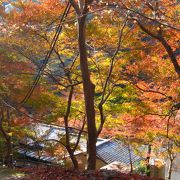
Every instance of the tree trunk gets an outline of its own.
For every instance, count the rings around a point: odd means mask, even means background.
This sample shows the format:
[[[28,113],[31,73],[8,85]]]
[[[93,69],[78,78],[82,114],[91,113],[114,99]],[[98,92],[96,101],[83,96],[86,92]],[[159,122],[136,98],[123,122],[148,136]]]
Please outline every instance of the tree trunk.
[[[170,161],[168,173],[168,179],[171,179],[172,171],[173,159],[170,159]]]
[[[173,162],[175,158],[175,153],[174,155],[172,151],[173,149],[173,143],[169,138],[169,131],[167,131],[168,143],[168,150],[167,148],[170,162],[168,172],[168,179],[171,179],[172,171]]]
[[[88,154],[87,165],[87,169],[90,170],[94,170],[96,167],[96,149],[97,133],[95,121],[95,117],[94,100],[94,93],[95,87],[93,83],[92,83],[90,79],[90,75],[88,65],[87,55],[86,44],[85,45],[86,39],[85,33],[86,19],[86,15],[88,11],[88,9],[86,8],[83,13],[84,15],[79,17],[78,20],[78,42],[79,46],[80,62],[81,71],[82,75],[83,85],[84,96],[85,104],[87,119],[88,138],[87,149]]]
[[[156,39],[162,44],[166,51],[174,67],[174,69],[179,77],[180,77],[180,67],[177,60],[172,48],[164,38],[162,35],[162,34],[161,30],[158,35],[154,34],[149,30],[144,27],[146,26],[143,26],[138,20],[138,24],[141,29],[146,33],[152,37]]]
[[[10,136],[7,140],[6,138],[6,146],[7,148],[5,160],[5,165],[9,166],[7,167],[12,167],[13,163],[12,165],[12,148],[11,143],[11,139]]]
[[[3,126],[4,114],[4,110],[1,110],[0,126],[0,132],[1,132],[3,136],[6,141],[6,146],[7,150],[6,148],[5,164],[6,165],[10,167],[12,167],[12,151],[11,138],[4,129]]]
[[[74,167],[74,169],[78,169],[78,162],[75,156],[74,157],[74,152],[72,152],[72,150],[68,152],[69,154]]]
[[[161,43],[164,47],[166,51],[167,52],[170,59],[173,65],[175,70],[179,77],[180,77],[180,67],[173,51],[173,50],[166,40],[161,36],[159,39]]]
[[[74,155],[74,151],[71,146],[70,143],[70,137],[68,123],[68,119],[70,114],[71,108],[72,100],[74,89],[74,88],[72,85],[70,88],[70,92],[68,97],[67,108],[66,113],[64,117],[65,128],[66,134],[66,148],[70,156],[72,162],[75,169],[78,169],[78,162],[75,156]],[[72,83],[70,78],[68,74],[68,78],[70,82],[71,83]]]
[[[147,171],[146,174],[148,176],[150,176],[151,172],[150,169],[151,171],[150,167],[150,163],[149,160],[150,162],[151,149],[151,145],[148,145],[148,153],[146,159],[147,166],[146,164]]]
[[[128,150],[129,156],[130,166],[131,168],[130,172],[133,173],[133,165],[131,153],[131,149],[130,144],[128,139]]]

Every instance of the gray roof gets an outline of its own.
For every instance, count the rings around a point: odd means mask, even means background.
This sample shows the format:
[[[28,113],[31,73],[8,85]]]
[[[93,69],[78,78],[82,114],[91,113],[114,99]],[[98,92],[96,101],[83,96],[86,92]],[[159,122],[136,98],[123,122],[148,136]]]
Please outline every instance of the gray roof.
[[[64,137],[66,132],[64,127],[59,127],[54,125],[50,125],[42,123],[35,123],[37,124],[33,124],[30,126],[29,127],[34,133],[35,131],[34,140],[32,138],[28,137],[26,137],[20,140],[21,144],[27,144],[25,145],[35,146],[33,145],[37,143],[42,147],[44,147],[45,146],[43,142],[42,143],[38,142],[38,139],[46,141],[47,139],[49,142],[53,142],[53,140],[57,140],[59,141]],[[75,130],[71,128],[69,128],[70,138],[71,143],[76,143],[78,136],[78,130]],[[81,151],[86,152],[86,144],[87,140],[86,140],[85,136],[82,135],[82,136],[79,142],[79,147]],[[107,141],[107,139],[98,138],[97,141],[96,145],[98,146],[103,143]],[[37,141],[35,140],[36,138],[37,140]]]
[[[51,156],[43,155],[38,155],[38,153],[36,151],[26,150],[23,148],[19,148],[18,147],[17,152],[27,157],[43,161],[51,163],[55,163],[56,162],[56,158]]]
[[[114,141],[114,140],[98,138],[97,141],[96,145],[97,151],[97,157],[104,161],[105,163],[109,164],[115,161],[117,161],[121,163],[126,165],[130,164],[128,148],[125,144],[120,141]],[[36,132],[36,138],[38,138],[46,140],[52,140],[50,139],[60,140],[63,135],[65,134],[65,130],[63,127],[53,126],[41,123],[37,123],[39,124],[34,124],[30,127]],[[27,149],[25,150],[22,146],[18,151],[19,153],[31,158],[39,159],[39,157],[35,149]],[[80,153],[85,152],[87,151],[86,146],[86,139],[82,137],[79,143],[80,149],[78,149],[75,153],[76,155]],[[142,158],[136,155],[131,150],[131,155],[133,163],[137,161],[142,160]],[[57,158],[54,157],[49,155],[47,156],[42,156],[40,159],[47,162],[53,162],[49,159],[54,158],[53,161]],[[28,144],[34,146],[35,141],[29,138],[26,138],[26,140],[23,144]],[[77,133],[72,131],[71,138],[71,142],[76,142],[77,138]],[[43,143],[42,143],[37,143],[43,148],[47,145]]]
[[[123,164],[127,164],[126,165],[130,164],[129,152],[128,149],[127,145],[126,145],[121,142],[112,141],[108,141],[98,146],[97,147],[97,156],[101,159],[108,164],[113,163],[111,162],[117,161]],[[132,163],[142,160],[143,158],[136,155],[131,150],[131,155]]]

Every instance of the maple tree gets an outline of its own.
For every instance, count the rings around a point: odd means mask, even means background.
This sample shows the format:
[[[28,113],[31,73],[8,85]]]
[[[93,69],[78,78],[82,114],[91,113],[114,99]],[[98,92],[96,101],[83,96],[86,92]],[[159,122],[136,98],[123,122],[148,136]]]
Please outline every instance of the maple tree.
[[[10,112],[10,108],[3,102],[7,101],[11,101],[14,103],[16,98],[17,102],[20,97],[21,92],[22,93],[24,94],[25,83],[27,83],[29,79],[24,79],[23,75],[20,78],[19,72],[23,69],[24,69],[24,73],[29,72],[30,72],[30,68],[25,63],[18,61],[16,61],[16,56],[13,55],[15,54],[9,54],[3,49],[1,49],[1,57],[0,55],[1,61],[0,60],[1,68],[1,73],[2,73],[0,81],[0,92],[1,96],[0,101],[1,107],[0,105],[1,112],[0,127],[0,131],[5,140],[5,145],[6,143],[7,149],[5,158],[5,162],[8,166],[12,166],[12,132],[13,132],[11,116]],[[6,71],[6,69],[9,69],[9,72]]]
[[[88,135],[88,141],[87,146],[88,152],[87,169],[95,169],[96,161],[96,143],[98,135],[102,136],[108,132],[110,136],[120,136],[124,139],[130,138],[132,142],[145,143],[156,146],[163,146],[166,141],[170,157],[174,151],[174,147],[169,146],[170,141],[177,144],[178,140],[177,134],[179,121],[174,122],[172,117],[168,120],[170,109],[178,105],[179,57],[178,52],[179,34],[177,9],[178,5],[175,0],[171,2],[164,0],[158,2],[142,0],[132,1],[100,1],[82,0],[78,1],[72,0],[63,2],[46,0],[42,0],[41,3],[30,1],[24,2],[20,1],[12,2],[14,7],[21,9],[21,11],[12,10],[9,14],[1,13],[6,23],[1,25],[4,35],[1,39],[1,43],[8,53],[10,49],[16,57],[11,57],[10,61],[20,57],[26,59],[25,63],[19,63],[19,67],[12,65],[12,68],[16,68],[25,73],[37,74],[35,82],[32,78],[22,77],[22,83],[13,72],[10,79],[14,78],[18,85],[20,93],[13,89],[10,94],[16,101],[33,107],[34,115],[58,123],[63,123],[66,130],[66,148],[71,157],[75,168],[79,166],[74,156],[75,148],[71,146],[68,128],[77,115],[79,122],[85,117],[87,124],[80,122],[80,133],[83,128],[87,128]],[[171,132],[171,137],[166,135],[169,127]],[[27,84],[33,84],[33,89],[30,86],[21,88]],[[10,85],[7,75],[5,84]],[[4,70],[11,68],[8,63]],[[162,143],[156,143],[160,137]],[[58,31],[54,34],[56,27]],[[46,116],[42,115],[47,111]],[[60,93],[64,97],[59,97]],[[46,54],[45,60],[42,60]],[[52,104],[48,105],[51,100]],[[23,100],[23,93],[25,97]]]
[[[59,53],[56,49],[54,54],[58,57],[58,61],[60,61],[60,66],[62,66],[61,70],[63,74],[64,77],[64,74],[67,78],[63,77],[64,78],[59,78],[63,76],[61,74],[61,73],[57,75],[53,75],[50,71],[52,70],[45,70],[49,72],[45,72],[49,78],[63,88],[62,91],[67,91],[64,89],[70,89],[70,92],[68,100],[67,109],[66,111],[64,106],[62,102],[61,107],[62,108],[63,107],[62,111],[58,110],[60,112],[54,112],[59,114],[60,113],[64,115],[64,119],[66,130],[66,148],[69,153],[71,157],[75,167],[77,168],[77,163],[73,155],[74,152],[76,148],[71,148],[70,145],[69,138],[68,121],[68,117],[70,113],[70,109],[71,105],[72,97],[74,86],[79,84],[78,80],[77,79],[78,76],[72,79],[69,73],[70,72],[67,72],[65,68],[66,68],[64,63],[60,57]],[[48,37],[41,35],[39,35],[39,29],[38,32],[31,30],[32,26],[29,27],[31,28],[26,27],[23,25],[21,31],[19,31],[20,30],[16,28],[17,23],[14,28],[13,31],[13,37],[17,39],[13,40],[15,39],[8,39],[10,40],[7,45],[12,50],[28,60],[38,69],[40,68],[41,64],[33,60],[37,57],[41,57],[41,55],[37,54],[38,50],[38,45],[36,50],[35,48],[34,48],[26,50],[26,42],[24,36],[26,32],[29,36],[31,32],[31,39],[34,35],[39,38],[37,38],[38,43],[42,42],[43,44],[45,41],[45,48],[49,48],[49,42]],[[32,106],[37,110],[40,118],[43,118],[39,115],[42,114],[46,111],[45,107],[46,102],[45,98],[49,95],[46,91],[46,97],[41,95],[38,97],[35,95],[38,89],[37,87],[35,91],[32,96],[32,98],[26,103],[30,106]],[[31,7],[37,8],[37,4],[35,3],[26,4],[27,7]],[[29,95],[27,95],[23,101],[23,105],[27,100]],[[25,18],[23,16],[23,22],[18,21],[21,26],[24,22]],[[53,95],[55,99],[55,95],[51,94],[51,99],[52,101]],[[63,102],[66,98],[60,98]],[[43,87],[43,91],[47,90],[49,89],[47,89]],[[20,4],[15,4],[18,8]],[[12,35],[10,31],[9,33],[10,37]],[[43,109],[39,109],[38,107],[43,107]],[[22,126],[22,120],[18,121],[20,122]],[[58,78],[62,79],[61,83]],[[10,25],[13,21],[9,21]],[[24,46],[25,48],[23,49],[20,47]],[[17,15],[16,17],[16,21],[18,19]],[[45,7],[43,5],[42,7],[46,8],[46,4]],[[28,8],[24,10],[29,10],[29,8]],[[32,44],[33,45],[34,41],[33,39]],[[70,67],[73,69],[73,65]],[[48,112],[49,110],[50,112],[49,107],[48,107]],[[28,19],[29,15],[29,13],[27,17]],[[31,121],[33,120],[30,117]],[[59,96],[58,99],[60,100]],[[38,21],[35,22],[38,23]],[[62,26],[61,23],[60,26]],[[30,16],[32,15],[31,13]],[[50,104],[47,105],[49,106]]]

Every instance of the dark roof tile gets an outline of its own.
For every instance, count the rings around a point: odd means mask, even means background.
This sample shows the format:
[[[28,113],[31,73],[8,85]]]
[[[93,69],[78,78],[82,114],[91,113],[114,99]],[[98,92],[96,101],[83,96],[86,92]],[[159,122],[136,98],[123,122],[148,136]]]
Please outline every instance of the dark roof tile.
[[[128,165],[129,163],[130,165],[129,155],[127,145],[113,141],[108,141],[98,146],[97,147],[97,156],[108,164],[113,162],[116,161],[120,162],[120,163]],[[132,161],[133,163],[137,161],[142,160],[142,158],[136,155],[132,152],[131,153]]]

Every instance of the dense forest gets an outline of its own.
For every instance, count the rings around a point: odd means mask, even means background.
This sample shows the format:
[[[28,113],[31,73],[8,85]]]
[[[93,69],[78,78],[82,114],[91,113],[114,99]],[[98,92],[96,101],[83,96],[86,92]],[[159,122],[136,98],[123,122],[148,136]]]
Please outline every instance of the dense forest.
[[[70,172],[72,179],[84,179],[76,177],[83,172],[94,172],[93,176],[98,178],[99,168],[117,161],[126,169],[119,172],[116,179],[148,179],[145,175],[157,178],[165,178],[165,175],[161,176],[153,175],[152,166],[165,166],[166,178],[171,179],[174,167],[179,168],[176,162],[180,154],[180,88],[179,84],[180,72],[179,60],[180,54],[180,25],[180,4],[178,0],[83,0],[0,0],[0,162],[1,166],[11,169],[32,167],[34,175],[49,179],[58,179],[61,173],[66,175],[65,180]],[[43,169],[48,165],[49,173]],[[37,165],[41,170],[34,169]],[[59,175],[54,172],[60,171]]]

